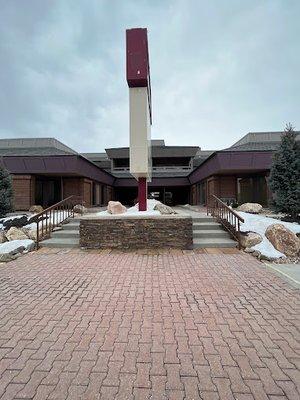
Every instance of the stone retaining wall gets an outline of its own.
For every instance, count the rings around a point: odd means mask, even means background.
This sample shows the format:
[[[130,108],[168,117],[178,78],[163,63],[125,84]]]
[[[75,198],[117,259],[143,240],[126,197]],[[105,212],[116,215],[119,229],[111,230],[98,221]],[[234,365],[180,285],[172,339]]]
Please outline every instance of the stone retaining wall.
[[[171,247],[185,249],[191,249],[193,244],[192,231],[192,220],[190,216],[166,215],[161,216],[139,217],[134,216],[128,217],[113,216],[109,217],[97,217],[87,216],[80,219],[80,246],[84,248],[105,248],[128,249],[155,248],[166,248]]]

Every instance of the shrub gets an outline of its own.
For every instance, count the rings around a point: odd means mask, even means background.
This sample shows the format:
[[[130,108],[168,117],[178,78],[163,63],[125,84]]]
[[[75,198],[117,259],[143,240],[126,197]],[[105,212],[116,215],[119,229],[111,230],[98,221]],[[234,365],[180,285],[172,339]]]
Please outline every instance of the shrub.
[[[13,198],[12,181],[9,172],[4,168],[0,166],[0,217],[4,217],[7,213],[12,211],[13,209]]]

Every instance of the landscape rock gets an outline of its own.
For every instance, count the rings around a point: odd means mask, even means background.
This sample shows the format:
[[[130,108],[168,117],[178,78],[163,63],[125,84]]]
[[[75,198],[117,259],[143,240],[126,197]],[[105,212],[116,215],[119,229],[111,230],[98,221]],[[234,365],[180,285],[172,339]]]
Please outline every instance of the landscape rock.
[[[253,232],[250,232],[246,233],[242,233],[240,234],[240,238],[241,246],[246,248],[250,248],[260,243],[263,239],[261,235],[257,233]]]
[[[260,251],[256,250],[251,254],[256,257],[260,257],[261,254]]]
[[[25,239],[27,240],[17,240],[6,242],[0,245],[0,262],[7,262],[13,260],[25,251],[27,252],[33,250],[35,246],[35,242],[29,239]]]
[[[256,203],[245,203],[241,205],[237,208],[237,212],[238,211],[249,213],[256,214],[260,213],[263,207],[260,204]]]
[[[246,253],[254,253],[255,250],[253,248],[247,247],[244,249],[245,254]]]
[[[78,204],[74,206],[73,209],[74,213],[78,213],[78,214],[82,215],[87,212],[87,209],[82,205]]]
[[[43,211],[44,210],[42,206],[38,205],[34,205],[30,207],[29,212],[38,214],[39,213]]]
[[[23,227],[22,230],[25,234],[27,237],[28,238],[36,242],[37,240],[37,230],[35,229],[33,229],[29,227],[27,228],[28,227]]]
[[[4,231],[0,231],[0,244],[1,244],[7,241],[6,237],[5,236],[5,232]]]
[[[300,251],[300,240],[297,235],[287,228],[282,224],[271,224],[266,230],[265,235],[275,248],[276,249],[287,256],[292,257],[297,255]]]
[[[108,202],[107,211],[111,214],[115,215],[119,214],[123,214],[127,212],[127,211],[126,207],[122,205],[123,204],[117,201],[110,201]]]
[[[15,227],[11,227],[6,233],[5,235],[8,241],[20,240],[24,240],[28,239],[27,235],[20,229]]]
[[[4,229],[8,230],[9,229],[12,227],[20,228],[29,223],[28,217],[25,215],[18,216],[9,218],[10,219],[5,219],[5,221],[3,221],[3,225]]]
[[[167,214],[177,214],[175,210],[174,210],[170,207],[162,203],[158,203],[154,206],[154,210],[156,210],[160,212],[160,213],[164,215]]]

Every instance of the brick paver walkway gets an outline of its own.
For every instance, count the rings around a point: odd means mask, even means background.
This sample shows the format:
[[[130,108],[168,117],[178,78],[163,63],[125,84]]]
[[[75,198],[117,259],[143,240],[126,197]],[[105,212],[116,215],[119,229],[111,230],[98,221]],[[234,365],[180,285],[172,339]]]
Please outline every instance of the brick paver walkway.
[[[155,254],[105,252],[93,253],[62,251],[56,254],[32,253],[0,267],[0,399],[7,399],[193,399],[237,399],[241,400],[262,399],[275,400],[300,398],[299,292],[246,254],[204,254],[175,251]]]

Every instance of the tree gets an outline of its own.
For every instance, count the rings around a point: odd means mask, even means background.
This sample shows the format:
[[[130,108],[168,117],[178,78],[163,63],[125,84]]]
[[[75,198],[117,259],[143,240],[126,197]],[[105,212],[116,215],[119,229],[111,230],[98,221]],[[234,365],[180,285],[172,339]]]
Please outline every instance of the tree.
[[[4,168],[0,166],[0,217],[4,217],[7,213],[12,211],[13,209],[13,198],[12,181],[9,172]]]
[[[277,211],[285,213],[294,219],[297,219],[300,212],[300,144],[296,140],[296,134],[292,125],[288,123],[282,136],[280,145],[273,158],[271,169],[269,182],[271,191],[273,192],[273,203]]]

